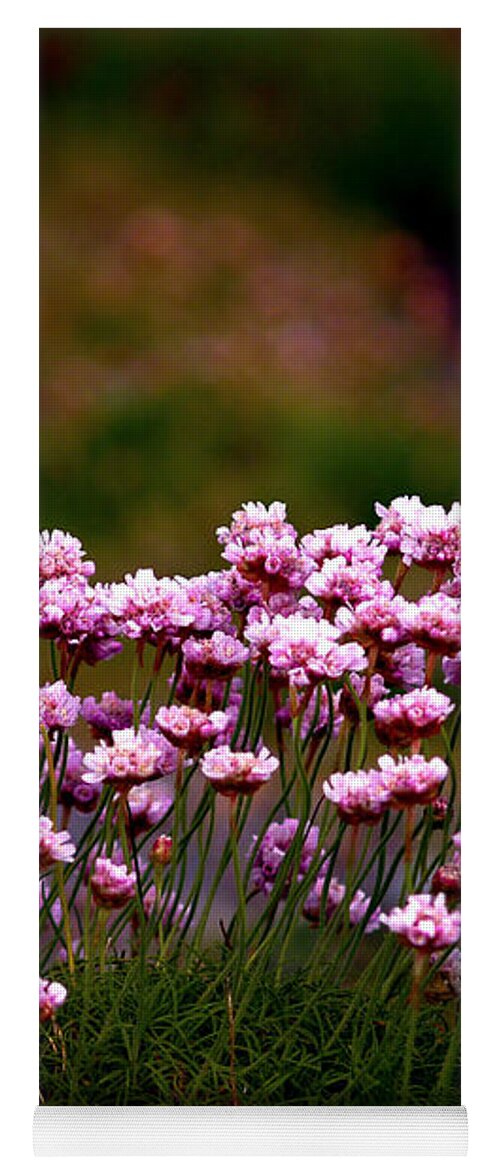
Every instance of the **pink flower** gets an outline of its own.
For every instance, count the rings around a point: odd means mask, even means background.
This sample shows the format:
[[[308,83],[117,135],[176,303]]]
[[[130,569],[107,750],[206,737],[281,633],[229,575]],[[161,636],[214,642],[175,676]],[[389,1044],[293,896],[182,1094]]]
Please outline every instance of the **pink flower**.
[[[121,645],[114,636],[118,630],[109,610],[107,588],[98,583],[92,588],[84,579],[75,577],[48,579],[39,590],[40,637],[61,640],[74,651],[77,647],[82,658],[92,665],[96,662],[113,656],[121,650]]]
[[[254,888],[270,895],[280,868],[290,850],[299,826],[298,819],[287,818],[281,823],[274,822],[270,824],[263,837],[254,860],[251,878]],[[318,827],[305,828],[297,876],[299,882],[309,868],[318,846],[319,831]],[[291,874],[289,874],[282,888],[283,899],[290,888]]]
[[[377,667],[389,687],[399,687],[405,690],[411,690],[422,687],[425,681],[425,652],[423,648],[410,643],[397,649],[390,653],[383,651],[378,654]]]
[[[57,1010],[65,1002],[67,995],[67,990],[60,982],[39,978],[39,1013],[40,1021],[44,1022],[53,1018]]]
[[[360,889],[356,891],[350,906],[350,921],[352,925],[357,926],[361,923],[368,911],[371,901],[371,897],[367,895]],[[380,920],[381,908],[377,907],[370,916],[364,930],[367,935],[380,928]]]
[[[279,766],[279,761],[271,755],[267,748],[262,748],[256,755],[252,752],[233,752],[226,744],[206,753],[201,762],[202,772],[209,780],[218,793],[232,797],[242,794],[250,794],[256,791],[266,782]]]
[[[412,641],[423,648],[443,654],[453,655],[460,650],[460,601],[441,592],[421,597],[417,603],[408,603],[406,626],[411,636]]]
[[[196,616],[193,625],[189,628],[198,633],[211,633],[218,629],[230,634],[232,627],[231,606],[227,603],[231,592],[225,580],[226,575],[222,572],[210,572],[206,574],[190,578],[185,578],[177,574],[174,580],[182,589],[189,605],[193,607]]]
[[[128,872],[125,864],[118,865],[108,858],[96,858],[94,865],[94,872],[91,877],[90,883],[94,900],[98,906],[109,909],[120,909],[133,899],[136,891],[136,875]]]
[[[366,659],[360,647],[353,643],[342,646],[338,646],[338,634],[334,626],[324,619],[304,618],[294,615],[285,618],[279,615],[272,620],[272,637],[269,643],[269,660],[272,667],[281,674],[287,674],[294,685],[300,687],[323,678],[338,678],[346,671],[362,671],[366,666]]]
[[[377,591],[370,600],[359,603],[353,611],[342,607],[336,615],[335,624],[338,637],[354,639],[366,647],[377,646],[382,649],[393,649],[411,640],[407,628],[407,620],[409,603],[399,595],[395,595],[391,583],[385,580],[380,582]]]
[[[445,695],[430,687],[425,687],[411,692],[380,701],[374,706],[375,730],[377,735],[384,744],[406,746],[419,739],[435,736],[454,708],[454,704]]]
[[[140,727],[137,732],[132,728],[118,730],[113,732],[111,745],[101,741],[93,751],[86,754],[84,758],[85,771],[82,777],[83,781],[88,784],[112,783],[118,790],[126,790],[145,781],[155,779],[175,770],[177,754],[160,733]]]
[[[392,932],[399,935],[406,944],[427,952],[439,951],[459,942],[461,918],[459,910],[448,911],[444,893],[435,896],[430,894],[418,894],[410,895],[404,908],[394,908],[388,915],[382,914],[379,919]]]
[[[93,695],[83,699],[82,710],[82,715],[90,727],[93,733],[105,737],[110,736],[111,732],[132,726],[134,719],[134,706],[132,701],[122,699],[113,691],[102,692],[101,700],[97,700]],[[145,713],[142,718],[146,723]]]
[[[138,569],[135,575],[126,574],[123,583],[113,583],[105,587],[109,612],[117,622],[119,631],[131,639],[142,639],[155,644],[161,639],[175,638],[193,626],[201,616],[199,604],[189,597],[184,583],[165,577],[157,579],[152,569]]]
[[[171,919],[172,925],[180,926],[186,919],[189,913],[189,907],[186,907],[182,902],[178,901],[174,891],[167,898],[162,900],[161,904],[162,918],[163,925],[166,927]],[[145,893],[143,902],[146,919],[150,919],[155,910],[156,904],[156,888],[154,884]]]
[[[325,917],[327,921],[331,918],[334,912],[340,905],[345,897],[346,889],[333,875],[329,882],[326,896],[324,896],[325,883],[327,880],[325,875],[320,875],[309,891],[302,912],[304,917],[315,926],[319,925],[321,918],[321,908],[324,899],[325,911]]]
[[[227,712],[219,711],[207,713],[185,705],[179,706],[173,705],[169,707],[161,706],[156,715],[156,724],[171,743],[194,754],[199,753],[206,741],[214,740],[217,736],[225,731],[228,725],[229,719]]]
[[[448,513],[441,505],[421,506],[404,529],[400,546],[405,564],[414,563],[432,570],[450,570],[457,562],[460,556],[460,543],[461,529],[460,506],[455,502]]]
[[[39,691],[39,723],[49,730],[60,730],[70,728],[77,722],[81,707],[81,700],[70,693],[63,680],[58,680],[52,684],[45,684]]]
[[[172,806],[172,799],[167,795],[158,782],[150,784],[145,783],[130,789],[127,795],[128,805],[134,828],[136,833],[146,832],[160,821]]]
[[[323,561],[321,568],[312,573],[305,582],[305,588],[315,597],[319,598],[328,603],[350,605],[354,606],[363,601],[369,600],[376,594],[379,587],[379,578],[369,562],[364,562],[349,564],[345,557],[338,556],[334,558],[328,558]]]
[[[228,679],[237,672],[249,657],[250,652],[238,639],[219,631],[215,631],[209,639],[199,639],[189,638],[184,645],[184,655],[185,663],[190,673],[197,678],[205,678]]]
[[[380,541],[385,545],[389,552],[401,551],[401,542],[405,533],[412,524],[416,523],[417,516],[424,507],[419,496],[415,495],[411,497],[403,496],[395,498],[387,508],[378,502],[375,505],[375,511],[380,521],[375,531]]]
[[[75,847],[68,832],[64,830],[57,832],[54,828],[52,823],[48,817],[42,816],[39,819],[39,864],[41,870],[46,870],[57,862],[69,863],[73,860],[75,853]]]
[[[429,760],[417,753],[409,757],[400,757],[396,762],[389,754],[378,759],[378,766],[381,771],[392,798],[391,803],[397,807],[405,807],[416,804],[423,805],[432,803],[438,794],[440,786],[448,774],[448,768],[445,762],[440,757],[435,757]]]
[[[301,543],[306,554],[320,566],[329,559],[343,558],[348,566],[355,566],[359,571],[364,564],[368,572],[378,576],[386,555],[386,549],[377,536],[363,525],[358,525],[351,528],[346,524],[338,524],[325,529],[317,530],[304,536]]]
[[[337,807],[340,819],[351,825],[376,823],[382,815],[390,800],[390,793],[385,782],[384,774],[375,768],[367,771],[361,770],[357,772],[335,773],[325,780],[323,787],[324,796]]]
[[[243,577],[268,584],[273,591],[280,590],[285,586],[300,589],[312,567],[310,560],[298,548],[296,531],[286,519],[286,505],[276,502],[267,508],[259,502],[244,505],[242,509],[235,512],[230,527],[220,527],[217,531],[218,540],[224,547],[223,557],[235,566]]]
[[[84,561],[85,553],[79,540],[68,533],[56,529],[51,532],[44,530],[39,536],[39,571],[40,583],[50,579],[62,577],[80,577],[87,578],[94,574],[96,565],[91,561]]]
[[[62,782],[59,791],[59,799],[62,805],[68,808],[76,808],[79,812],[86,813],[92,812],[97,807],[101,794],[101,785],[88,785],[82,780],[83,770],[83,753],[70,739],[66,765]]]

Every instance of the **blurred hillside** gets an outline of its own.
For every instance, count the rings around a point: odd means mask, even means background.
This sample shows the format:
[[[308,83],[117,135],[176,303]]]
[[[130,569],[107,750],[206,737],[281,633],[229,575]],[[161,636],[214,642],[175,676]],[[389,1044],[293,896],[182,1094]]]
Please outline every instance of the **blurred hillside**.
[[[99,575],[110,577],[146,563],[163,572],[197,572],[219,563],[213,530],[243,499],[286,499],[301,530],[341,519],[371,521],[371,501],[413,491],[448,504],[459,492],[458,204],[459,52],[455,30],[338,30],[246,31],[44,30],[41,39],[41,523],[77,532],[97,560]]]

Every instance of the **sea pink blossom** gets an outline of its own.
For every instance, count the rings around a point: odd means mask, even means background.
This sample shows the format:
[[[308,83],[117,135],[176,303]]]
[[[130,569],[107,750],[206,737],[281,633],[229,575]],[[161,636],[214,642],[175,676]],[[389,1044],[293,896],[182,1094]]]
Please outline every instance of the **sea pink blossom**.
[[[59,800],[62,805],[68,808],[74,808],[83,813],[95,811],[101,796],[102,789],[100,785],[85,783],[82,778],[84,769],[83,762],[84,753],[70,740],[68,748],[68,753],[64,775],[59,790]]]
[[[66,729],[73,726],[77,721],[80,713],[81,705],[81,699],[71,694],[63,680],[60,679],[51,684],[47,683],[39,690],[39,723],[50,731]]]
[[[213,740],[227,729],[229,717],[226,711],[204,712],[186,705],[173,705],[169,707],[161,706],[156,715],[156,725],[172,744],[189,752],[195,754],[199,753],[206,741]]]
[[[458,599],[450,597],[440,591],[430,595],[425,595],[416,603],[409,603],[406,614],[406,626],[414,643],[426,649],[442,654],[452,655],[459,651],[461,642],[460,603]]]
[[[87,578],[95,574],[95,566],[93,562],[84,560],[86,555],[79,539],[56,528],[52,532],[45,530],[41,533],[39,539],[39,573],[40,583],[50,579],[62,577],[80,577]]]
[[[190,628],[193,632],[207,634],[212,633],[216,630],[231,634],[232,628],[231,608],[226,601],[231,592],[226,586],[224,572],[210,572],[206,574],[188,578],[176,575],[174,580],[182,589],[189,605],[193,607],[195,618]]]
[[[111,783],[119,790],[126,790],[145,781],[152,780],[173,771],[176,765],[177,753],[159,732],[141,727],[136,731],[132,728],[118,730],[113,732],[111,745],[101,741],[93,751],[85,754],[83,780],[87,784]]]
[[[448,766],[441,758],[435,757],[429,760],[418,754],[407,757],[400,757],[395,761],[389,754],[379,758],[377,767],[381,770],[386,785],[391,795],[391,803],[398,808],[413,805],[424,805],[432,803],[438,794],[440,787],[448,773]]]
[[[424,507],[419,496],[415,495],[410,497],[401,496],[394,499],[388,507],[375,502],[375,511],[380,521],[375,531],[379,539],[386,547],[389,552],[401,551],[401,542],[405,534],[412,525],[416,523],[418,515]]]
[[[67,990],[60,982],[39,978],[39,1015],[41,1023],[47,1021],[54,1017],[58,1008],[60,1008],[65,1001],[67,996]]]
[[[252,752],[233,752],[226,744],[207,752],[201,761],[201,769],[218,793],[232,797],[241,793],[252,794],[267,782],[279,766],[279,762],[264,746],[256,755]]]
[[[319,679],[338,678],[346,671],[363,671],[366,666],[366,658],[361,648],[354,643],[338,646],[338,634],[334,626],[324,619],[302,618],[295,615],[284,617],[278,615],[272,620],[273,635],[269,645],[269,662],[274,669],[281,674],[287,674],[291,682],[296,686],[304,686]]]
[[[95,736],[109,737],[113,731],[131,727],[134,722],[134,705],[132,700],[121,699],[114,691],[104,691],[99,701],[93,695],[85,698],[82,704],[82,714]],[[146,723],[145,712],[142,718]]]
[[[125,864],[117,865],[111,859],[100,857],[94,861],[94,871],[91,877],[90,882],[93,897],[96,904],[100,907],[108,909],[120,909],[133,899],[136,891],[136,877],[134,873],[128,872]]]
[[[327,560],[343,557],[347,565],[355,566],[359,569],[365,565],[368,572],[378,575],[386,555],[386,549],[377,536],[363,525],[350,527],[346,524],[338,524],[328,528],[315,530],[302,538],[302,546],[307,555],[320,567]]]
[[[163,819],[172,806],[172,799],[164,790],[158,782],[149,784],[145,783],[130,789],[127,795],[128,806],[134,829],[136,833],[145,832]]]
[[[46,870],[58,862],[67,863],[72,861],[75,855],[75,846],[66,830],[57,831],[48,817],[42,815],[39,819],[39,864],[41,870]]]
[[[138,569],[135,575],[126,574],[123,582],[106,585],[107,604],[110,613],[116,621],[121,632],[131,639],[139,639],[156,644],[161,639],[175,638],[192,628],[200,617],[200,607],[189,595],[184,583],[167,577],[157,578],[152,569]]]
[[[375,596],[380,584],[378,575],[372,568],[369,562],[349,564],[345,557],[339,556],[333,558],[328,558],[324,560],[320,569],[316,569],[306,580],[305,587],[315,598],[319,598],[326,603],[336,606],[349,604],[354,606]]]
[[[220,679],[228,679],[237,672],[249,657],[250,651],[238,639],[219,631],[215,631],[210,638],[204,639],[189,638],[184,645],[184,658],[186,666],[194,677],[207,679],[213,678]]]
[[[49,579],[41,587],[39,592],[40,630],[41,637],[58,640],[75,652],[77,648],[80,657],[90,665],[113,656],[121,651],[121,644],[117,637],[118,627],[109,610],[107,588],[98,583],[92,588],[84,579],[73,577]]]
[[[368,911],[371,901],[371,897],[367,895],[360,889],[356,891],[350,905],[350,921],[353,926],[357,926],[361,923]],[[379,905],[371,914],[364,928],[366,934],[370,934],[374,931],[379,929],[381,909]]]
[[[167,898],[163,898],[160,903],[161,915],[163,926],[174,925],[181,926],[186,919],[189,913],[189,908],[183,903],[179,901],[174,891]],[[156,886],[152,884],[144,895],[143,903],[146,919],[149,920],[156,910],[157,898]]]
[[[336,877],[332,876],[328,883],[326,897],[324,893],[325,885],[327,878],[324,873],[317,878],[307,895],[302,912],[305,919],[316,927],[321,921],[321,910],[323,902],[325,909],[325,920],[329,920],[345,898],[346,888]]]
[[[430,687],[424,687],[410,692],[379,701],[374,707],[375,727],[376,734],[384,744],[406,746],[418,740],[436,735],[455,706],[447,696]]]
[[[333,773],[325,781],[323,785],[324,796],[337,807],[340,819],[352,825],[377,823],[390,802],[390,793],[385,782],[384,774],[380,770],[371,769],[367,771],[361,770],[356,772],[350,771],[346,773]]]
[[[377,660],[377,669],[382,675],[388,687],[396,687],[406,690],[423,687],[425,680],[425,668],[426,658],[424,648],[410,643],[388,653],[384,651],[379,652]]]
[[[286,818],[282,823],[272,822],[266,831],[258,848],[253,864],[251,879],[254,888],[269,895],[272,890],[279,871],[293,844],[300,822],[294,818]],[[318,847],[319,829],[314,827],[305,827],[296,880],[300,881],[310,866]],[[289,874],[282,888],[283,899],[290,887],[291,874]],[[254,842],[258,839],[254,835]]]
[[[278,501],[266,508],[261,502],[245,504],[242,509],[235,512],[230,527],[224,526],[217,529],[217,536],[224,549],[223,557],[236,567],[241,575],[251,580],[266,583],[274,592],[284,587],[301,588],[312,567],[311,560],[298,548],[296,531],[286,519],[286,506]]]
[[[404,943],[421,951],[432,952],[447,948],[459,942],[461,917],[459,910],[448,911],[444,893],[434,894],[416,894],[410,895],[404,908],[395,907],[388,915],[382,913],[379,920],[392,932],[400,936]]]
[[[437,893],[442,892],[447,896],[449,901],[454,900],[459,900],[461,891],[461,867],[452,862],[447,862],[437,869],[432,877],[431,888],[433,893]]]
[[[352,610],[342,607],[338,612],[335,619],[335,626],[338,638],[355,640],[365,647],[377,646],[382,650],[393,649],[410,641],[407,625],[408,607],[409,603],[399,595],[395,594],[391,583],[385,580],[380,582],[377,591],[371,599],[360,603]]]
[[[441,505],[423,506],[416,511],[409,524],[404,528],[400,546],[405,564],[416,564],[434,571],[453,569],[460,555],[460,505],[455,502],[448,513]]]

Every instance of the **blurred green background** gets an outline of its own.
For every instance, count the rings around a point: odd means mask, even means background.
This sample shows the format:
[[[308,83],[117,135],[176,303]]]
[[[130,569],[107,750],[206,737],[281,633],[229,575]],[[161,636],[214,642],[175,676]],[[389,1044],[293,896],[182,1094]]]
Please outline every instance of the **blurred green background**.
[[[163,573],[197,573],[220,564],[213,531],[245,499],[284,499],[301,531],[341,520],[373,522],[372,501],[407,492],[448,504],[459,495],[459,139],[460,47],[458,30],[46,30],[41,38],[41,524],[69,529],[81,538],[105,580],[146,564]]]

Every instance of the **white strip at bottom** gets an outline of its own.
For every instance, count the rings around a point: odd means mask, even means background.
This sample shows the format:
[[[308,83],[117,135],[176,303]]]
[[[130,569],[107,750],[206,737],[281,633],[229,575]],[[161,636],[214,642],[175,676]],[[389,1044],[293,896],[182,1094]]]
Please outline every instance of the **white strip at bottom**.
[[[261,1155],[318,1157],[323,1156],[372,1155],[376,1156],[463,1155],[467,1154],[467,1114],[463,1107],[112,1107],[37,1107],[34,1120],[34,1150],[36,1156],[192,1156],[244,1156]]]

